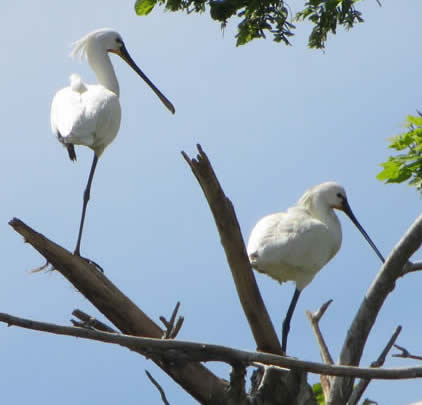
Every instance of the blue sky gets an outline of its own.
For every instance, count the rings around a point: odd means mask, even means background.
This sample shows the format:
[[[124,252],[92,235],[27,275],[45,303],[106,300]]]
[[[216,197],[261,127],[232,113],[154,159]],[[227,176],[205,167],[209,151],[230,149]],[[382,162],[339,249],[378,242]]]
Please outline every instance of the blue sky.
[[[178,338],[254,350],[255,346],[236,294],[215,226],[199,186],[179,153],[182,149],[192,156],[200,142],[211,160],[224,190],[234,203],[245,239],[259,217],[291,206],[308,187],[333,179],[346,187],[352,210],[385,256],[420,213],[421,200],[416,191],[404,185],[384,185],[374,178],[388,155],[387,138],[400,132],[406,115],[421,108],[420,84],[420,19],[422,3],[413,1],[387,2],[381,7],[369,0],[362,4],[366,22],[349,32],[340,31],[329,39],[325,52],[307,49],[309,26],[300,24],[292,48],[261,40],[236,49],[233,24],[224,31],[206,15],[199,16],[165,13],[160,8],[144,19],[135,15],[132,2],[40,1],[26,3],[10,2],[2,7],[0,56],[2,79],[1,115],[3,144],[1,161],[2,207],[0,214],[3,265],[0,274],[0,312],[68,325],[72,310],[77,307],[102,318],[59,273],[29,273],[44,260],[6,224],[15,216],[71,251],[76,241],[83,192],[92,158],[90,149],[77,148],[78,160],[74,165],[51,133],[49,121],[50,102],[55,92],[68,84],[69,74],[79,72],[88,83],[96,80],[88,65],[68,58],[71,42],[99,27],[113,27],[121,33],[134,60],[177,107],[173,117],[124,61],[112,56],[121,87],[122,123],[118,137],[100,159],[92,188],[81,252],[102,264],[108,277],[154,319],[169,314],[178,300],[186,322]],[[1,390],[4,404],[56,403],[58,396],[62,405],[78,403],[161,403],[158,393],[143,373],[146,367],[163,386],[172,405],[196,403],[153,364],[119,347],[0,326]],[[303,311],[314,310],[331,297],[334,301],[321,325],[334,358],[338,357],[349,323],[379,268],[378,258],[348,219],[340,212],[344,243],[339,253],[303,292],[296,309],[289,338],[289,354],[303,359],[319,361],[319,351]],[[397,343],[420,354],[422,327],[419,307],[421,274],[416,273],[399,280],[380,313],[363,355],[362,366],[374,361],[399,323],[404,329]],[[422,399],[421,381],[372,382],[365,395],[383,405],[405,404]],[[263,275],[256,275],[263,297],[278,332],[294,288],[290,282],[281,286]],[[387,367],[416,366],[422,363],[388,358]],[[221,376],[228,377],[227,367],[216,367]]]

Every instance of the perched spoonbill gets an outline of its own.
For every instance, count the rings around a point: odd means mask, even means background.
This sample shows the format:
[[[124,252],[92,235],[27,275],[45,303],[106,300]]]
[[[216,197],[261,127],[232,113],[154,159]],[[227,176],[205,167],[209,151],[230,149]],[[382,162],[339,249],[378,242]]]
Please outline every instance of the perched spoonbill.
[[[85,57],[96,76],[99,83],[91,85],[83,82],[79,75],[74,74],[70,76],[70,86],[62,89],[56,93],[52,102],[51,111],[51,126],[58,139],[67,149],[71,161],[77,160],[74,145],[83,145],[93,149],[94,155],[87,184],[83,197],[83,206],[78,237],[74,254],[80,256],[80,246],[87,204],[90,197],[90,190],[98,159],[107,147],[115,138],[119,130],[121,118],[121,109],[119,101],[119,84],[108,53],[118,54],[151,88],[163,103],[174,114],[175,109],[171,102],[166,98],[137,66],[129,54],[119,33],[110,29],[100,29],[88,34],[73,44],[72,56]]]
[[[344,188],[334,182],[327,182],[316,186],[305,192],[296,204],[285,212],[277,213],[266,216],[259,221],[252,230],[248,243],[247,251],[252,267],[259,272],[264,273],[281,283],[287,281],[295,281],[296,285],[295,291],[283,323],[282,334],[282,352],[286,354],[287,338],[290,327],[290,322],[301,291],[312,281],[315,276],[336,254],[341,246],[342,238],[341,226],[334,209],[342,210],[351,220],[363,235],[383,263],[385,259],[355,217],[348,202]]]

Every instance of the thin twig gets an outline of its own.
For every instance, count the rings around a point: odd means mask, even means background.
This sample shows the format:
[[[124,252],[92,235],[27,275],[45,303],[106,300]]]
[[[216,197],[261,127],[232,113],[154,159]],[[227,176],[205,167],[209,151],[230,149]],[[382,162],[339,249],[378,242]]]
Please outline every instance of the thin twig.
[[[162,339],[173,339],[176,337],[182,326],[184,321],[184,317],[183,316],[179,316],[175,325],[175,321],[176,317],[180,306],[180,302],[177,302],[177,303],[173,311],[170,320],[168,322],[164,316],[159,317],[160,321],[164,324],[166,329],[163,334]]]
[[[170,405],[169,402],[168,402],[164,391],[160,385],[152,376],[148,371],[149,370],[145,370],[145,372],[147,376],[155,387],[157,388],[160,393],[161,397],[162,400],[165,405]]]
[[[102,322],[82,311],[78,309],[75,309],[72,313],[72,315],[81,320],[83,322],[78,322],[74,320],[71,320],[72,324],[79,327],[84,327],[93,328],[97,330],[113,333],[119,333],[119,332]]]
[[[324,303],[318,310],[313,313],[306,311],[307,316],[317,340],[320,350],[321,357],[325,364],[334,364],[328,348],[322,334],[319,326],[319,322],[322,317],[330,304],[334,300],[330,299],[330,300]],[[320,378],[322,390],[323,390],[324,398],[327,398],[330,390],[330,377],[321,374]]]
[[[410,354],[408,350],[396,344],[394,344],[394,348],[395,347],[402,352],[398,354],[393,354],[392,357],[403,358],[408,358],[418,360],[422,360],[422,356],[414,355]]]
[[[203,343],[147,338],[105,332],[89,329],[57,325],[13,316],[8,314],[0,313],[0,321],[10,326],[14,325],[24,328],[62,335],[83,338],[122,346],[134,351],[164,359],[173,363],[190,361],[195,362],[220,361],[230,364],[240,363],[253,365],[259,363],[277,367],[309,372],[313,373],[357,378],[380,379],[399,379],[422,378],[422,367],[388,369],[366,368],[361,368],[353,366],[337,366],[299,360],[292,358],[267,353],[246,351],[217,345],[212,345]]]
[[[324,363],[329,364],[334,364],[332,357],[329,352],[329,350],[322,335],[321,331],[319,327],[319,322],[321,318],[324,314],[328,307],[332,302],[334,300],[330,299],[330,300],[324,303],[318,310],[313,313],[306,311],[306,314],[310,322],[318,343],[319,344],[321,356]]]
[[[398,326],[389,340],[387,344],[381,353],[377,360],[371,363],[370,367],[375,367],[379,368],[383,365],[388,354],[398,337],[403,327]],[[361,379],[358,384],[354,387],[353,391],[347,405],[356,405],[362,396],[364,392],[367,388],[371,380],[369,379]]]

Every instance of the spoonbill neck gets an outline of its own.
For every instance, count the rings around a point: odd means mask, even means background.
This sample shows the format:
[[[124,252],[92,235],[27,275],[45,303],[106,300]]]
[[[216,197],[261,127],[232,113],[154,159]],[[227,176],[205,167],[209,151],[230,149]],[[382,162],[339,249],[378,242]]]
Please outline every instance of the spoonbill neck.
[[[87,60],[95,74],[99,83],[114,93],[119,96],[120,92],[119,85],[114,69],[109,56],[107,52],[100,48],[93,46],[89,46],[86,52]]]
[[[330,229],[337,237],[341,242],[341,234],[342,236],[341,226],[340,222],[333,208],[328,205],[323,197],[318,193],[307,192],[299,201],[297,205],[301,206],[308,210],[314,218],[315,218],[327,225],[328,229]]]

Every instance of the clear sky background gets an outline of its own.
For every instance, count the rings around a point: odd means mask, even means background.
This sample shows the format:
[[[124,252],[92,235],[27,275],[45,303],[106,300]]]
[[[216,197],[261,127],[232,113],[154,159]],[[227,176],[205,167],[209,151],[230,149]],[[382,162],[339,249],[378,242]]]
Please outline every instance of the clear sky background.
[[[172,116],[137,75],[119,58],[112,56],[121,86],[122,122],[119,135],[100,160],[93,185],[81,252],[102,264],[108,277],[154,319],[170,313],[178,300],[186,322],[178,338],[252,350],[256,347],[238,299],[213,220],[200,188],[180,153],[181,149],[193,156],[199,142],[210,158],[224,190],[234,203],[245,240],[256,221],[265,214],[288,208],[311,186],[333,179],[345,186],[352,210],[386,256],[422,210],[419,193],[405,185],[384,185],[375,178],[388,154],[386,139],[400,132],[406,116],[421,108],[421,1],[386,2],[379,8],[374,0],[368,0],[361,5],[366,22],[349,31],[330,36],[325,52],[307,49],[307,39],[311,26],[300,24],[291,48],[264,39],[236,49],[233,24],[223,34],[207,15],[199,16],[167,13],[158,8],[148,17],[136,17],[132,2],[39,0],[30,2],[8,2],[2,5],[0,39],[2,146],[0,164],[1,191],[0,230],[3,262],[0,274],[0,312],[67,325],[73,309],[78,308],[103,318],[59,273],[29,273],[43,262],[43,258],[6,224],[15,216],[56,242],[73,251],[77,235],[82,199],[93,152],[79,146],[75,165],[50,131],[50,103],[55,91],[67,85],[70,73],[78,71],[88,83],[96,80],[88,65],[68,58],[71,42],[99,27],[113,27],[121,33],[135,61],[176,106],[176,116]],[[196,403],[152,363],[120,347],[0,326],[0,390],[4,404],[161,404],[159,394],[143,374],[146,367],[162,385],[172,405]],[[348,327],[364,295],[380,266],[378,257],[343,213],[338,214],[343,227],[343,246],[338,254],[303,292],[293,318],[288,353],[302,359],[319,361],[319,350],[304,313],[306,309],[314,310],[331,297],[334,301],[321,324],[333,357],[338,357]],[[398,324],[404,327],[397,343],[421,355],[422,323],[420,297],[422,274],[414,273],[400,280],[384,305],[368,341],[361,364],[366,366],[375,360]],[[422,399],[421,380],[373,382],[365,395],[383,405],[399,405]],[[291,283],[280,285],[263,275],[256,275],[262,294],[278,332],[295,287]],[[422,366],[421,362],[388,358],[387,367]],[[291,1],[292,12],[299,11],[302,1]],[[219,374],[227,379],[229,368],[217,367]],[[311,374],[309,381],[316,382],[318,377]]]

